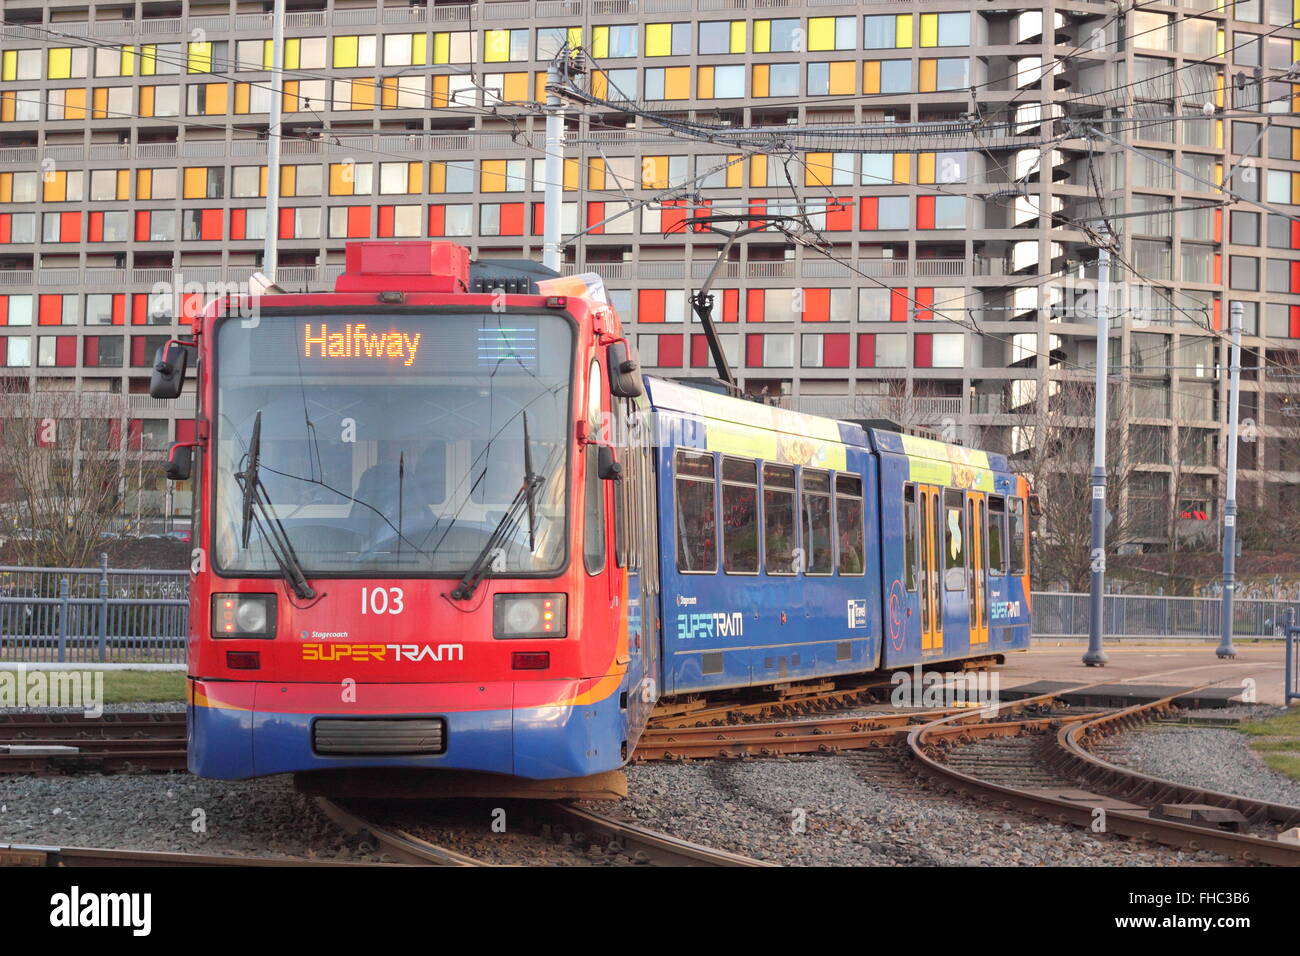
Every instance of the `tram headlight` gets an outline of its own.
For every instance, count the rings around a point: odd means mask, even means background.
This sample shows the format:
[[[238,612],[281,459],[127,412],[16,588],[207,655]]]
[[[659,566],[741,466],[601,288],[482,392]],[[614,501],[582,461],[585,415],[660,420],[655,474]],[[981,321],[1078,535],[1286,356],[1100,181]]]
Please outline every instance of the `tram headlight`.
[[[558,593],[539,594],[499,594],[494,596],[493,609],[493,634],[495,639],[538,638],[557,638],[567,636],[567,606],[566,595]]]
[[[276,629],[276,603],[274,594],[254,594],[226,593],[213,595],[213,616],[212,637],[217,638],[274,638]]]

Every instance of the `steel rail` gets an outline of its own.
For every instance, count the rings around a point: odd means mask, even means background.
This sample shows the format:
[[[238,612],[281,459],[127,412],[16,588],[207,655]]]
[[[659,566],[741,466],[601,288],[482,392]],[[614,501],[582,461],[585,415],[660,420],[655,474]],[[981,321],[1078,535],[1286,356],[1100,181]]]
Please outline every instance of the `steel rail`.
[[[247,856],[79,847],[61,847],[0,843],[0,867],[126,867],[138,866],[159,867],[349,867],[386,865],[378,863],[304,860]]]
[[[776,865],[724,850],[704,846],[564,802],[556,801],[546,805],[544,811],[561,827],[572,828],[599,842],[613,845],[623,852],[641,856],[645,861],[661,866],[771,867]]]
[[[379,825],[366,819],[326,797],[316,797],[315,802],[330,820],[350,834],[361,834],[370,836],[387,853],[404,862],[427,866],[480,867],[488,864],[461,853],[439,846],[398,828]]]

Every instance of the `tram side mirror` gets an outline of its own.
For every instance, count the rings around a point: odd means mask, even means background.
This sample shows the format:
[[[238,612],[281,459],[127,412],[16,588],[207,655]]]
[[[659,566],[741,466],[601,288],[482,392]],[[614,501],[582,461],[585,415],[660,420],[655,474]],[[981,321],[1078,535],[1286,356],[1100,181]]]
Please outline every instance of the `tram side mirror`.
[[[156,399],[176,399],[181,395],[188,358],[188,350],[180,343],[168,343],[156,349],[150,382],[149,395]]]
[[[192,446],[188,444],[174,444],[170,450],[168,461],[164,472],[167,479],[173,481],[185,481],[190,478],[192,467]]]
[[[1030,494],[1028,501],[1028,506],[1030,515],[1036,518],[1041,517],[1042,513],[1041,499],[1038,494]]]
[[[628,345],[624,340],[609,345],[607,352],[611,395],[621,398],[635,398],[643,395],[643,387],[639,371],[640,367],[638,362],[630,356]]]
[[[623,472],[623,466],[616,459],[614,449],[608,445],[600,445],[598,452],[598,476],[605,480],[621,480]]]

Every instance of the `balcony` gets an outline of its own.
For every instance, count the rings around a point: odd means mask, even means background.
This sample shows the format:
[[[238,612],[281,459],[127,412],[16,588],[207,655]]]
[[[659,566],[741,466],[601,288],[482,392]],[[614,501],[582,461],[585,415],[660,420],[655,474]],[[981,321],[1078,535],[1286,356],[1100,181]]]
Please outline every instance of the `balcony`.
[[[782,396],[778,401],[779,406],[808,414],[844,420],[887,419],[903,425],[929,425],[964,415],[964,400],[960,397],[936,397],[924,396],[902,397],[857,395],[853,396]]]

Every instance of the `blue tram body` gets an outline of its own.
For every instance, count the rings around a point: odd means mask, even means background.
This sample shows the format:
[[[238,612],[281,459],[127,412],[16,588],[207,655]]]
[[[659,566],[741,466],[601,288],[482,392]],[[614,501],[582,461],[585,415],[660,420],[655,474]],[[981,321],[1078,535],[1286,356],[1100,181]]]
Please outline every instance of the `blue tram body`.
[[[661,608],[660,694],[677,695],[1005,654],[1029,646],[1029,601],[1027,530],[1028,485],[1009,471],[1005,457],[930,440],[801,414],[673,383],[647,380],[654,431]]]

